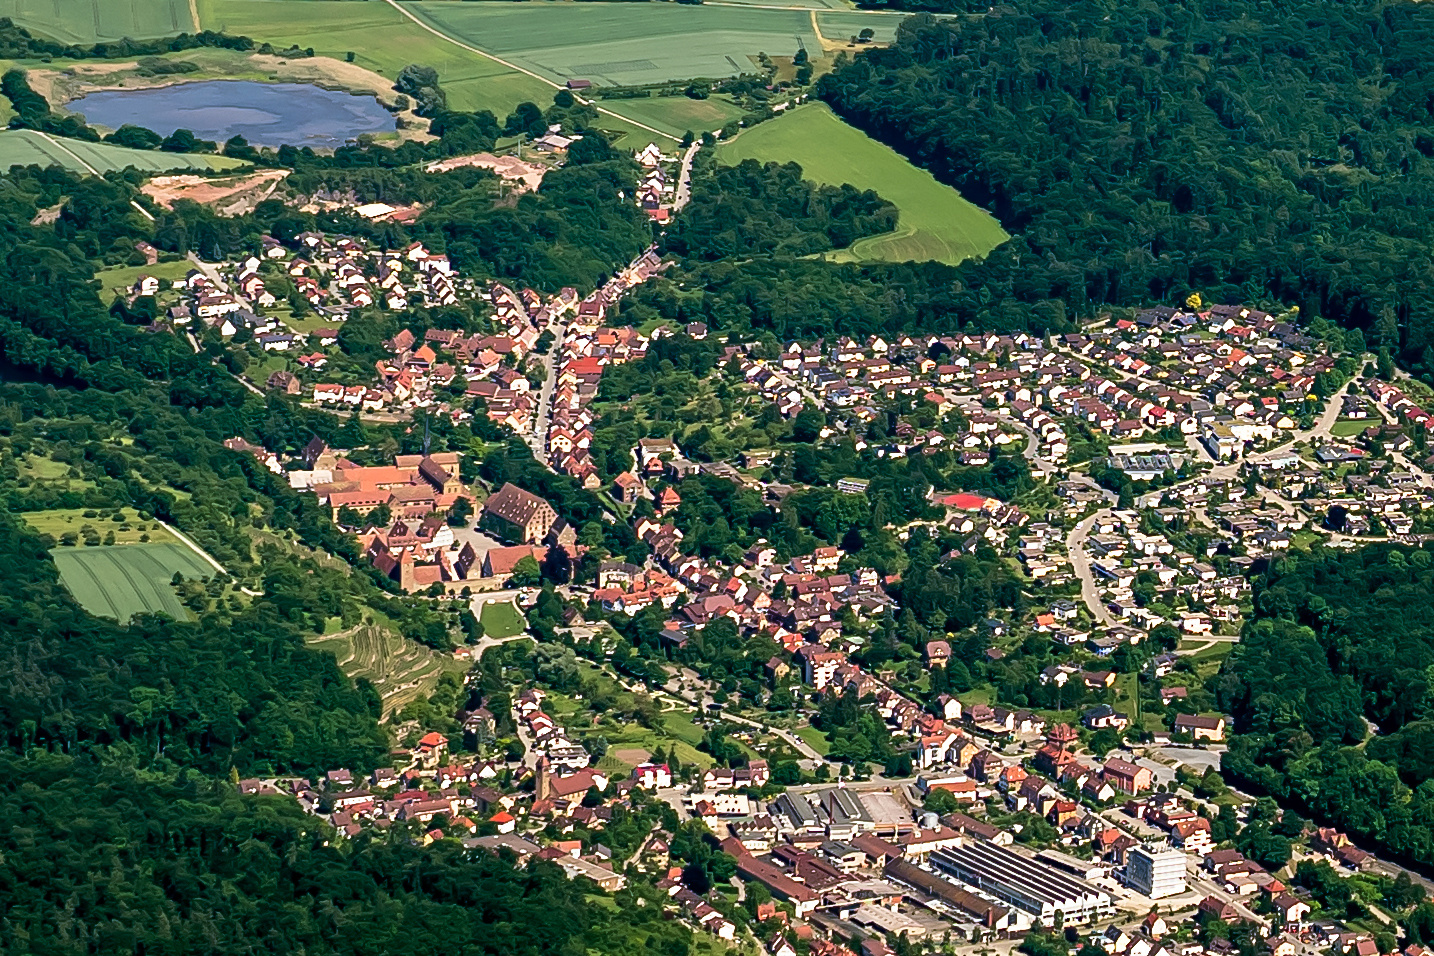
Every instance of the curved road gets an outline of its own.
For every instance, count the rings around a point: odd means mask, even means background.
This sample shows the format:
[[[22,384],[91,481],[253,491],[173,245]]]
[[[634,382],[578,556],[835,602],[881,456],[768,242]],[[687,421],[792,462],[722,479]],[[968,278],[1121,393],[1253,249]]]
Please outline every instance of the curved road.
[[[1080,583],[1082,599],[1090,613],[1103,625],[1109,626],[1116,621],[1103,604],[1084,546],[1094,522],[1112,510],[1108,507],[1094,513],[1076,525],[1067,537],[1066,545],[1069,559]],[[1342,409],[1338,394],[1329,399],[1319,418],[1310,429],[1297,431],[1286,441],[1270,449],[1257,453],[1254,457],[1263,458],[1287,452],[1300,442],[1322,437],[1328,437]],[[1204,473],[1146,495],[1137,501],[1137,507],[1147,507],[1159,501],[1164,494],[1186,487],[1206,478],[1235,479],[1246,459],[1239,458],[1228,462],[1217,464]],[[1271,502],[1283,508],[1283,503],[1276,500]],[[1207,638],[1214,643],[1220,638]]]

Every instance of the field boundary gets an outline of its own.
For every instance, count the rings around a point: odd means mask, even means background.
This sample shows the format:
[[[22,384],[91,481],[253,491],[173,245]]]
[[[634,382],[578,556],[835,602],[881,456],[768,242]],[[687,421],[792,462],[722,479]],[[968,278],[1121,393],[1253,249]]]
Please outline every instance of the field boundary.
[[[218,573],[228,575],[227,571],[220,563],[201,548],[191,539],[176,527],[161,519],[156,519],[181,542],[217,571]]]
[[[428,32],[460,48],[490,60],[512,70],[537,80],[556,90],[564,90],[566,87],[523,67],[463,42],[431,25],[412,12],[406,9],[396,0],[384,0],[388,4],[407,18]],[[679,138],[601,106],[583,97],[573,94],[575,99],[593,107],[597,112],[619,120],[674,142],[681,142]]]
[[[101,172],[68,146],[56,140],[47,133],[35,130],[36,135],[72,157],[94,176],[102,176]],[[131,206],[152,222],[155,221],[155,217],[135,200],[131,200]]]

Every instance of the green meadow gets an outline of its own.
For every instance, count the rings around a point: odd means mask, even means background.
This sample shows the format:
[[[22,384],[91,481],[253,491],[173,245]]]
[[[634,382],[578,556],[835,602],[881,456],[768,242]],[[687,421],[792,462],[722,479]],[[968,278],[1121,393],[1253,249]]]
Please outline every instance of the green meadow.
[[[795,162],[802,166],[805,176],[817,182],[871,189],[897,206],[900,216],[897,228],[891,233],[866,238],[829,256],[839,261],[938,261],[950,264],[984,256],[1010,237],[992,216],[897,153],[836,117],[825,104],[808,104],[745,131],[718,147],[719,161],[733,165],[750,158],[763,162]]]

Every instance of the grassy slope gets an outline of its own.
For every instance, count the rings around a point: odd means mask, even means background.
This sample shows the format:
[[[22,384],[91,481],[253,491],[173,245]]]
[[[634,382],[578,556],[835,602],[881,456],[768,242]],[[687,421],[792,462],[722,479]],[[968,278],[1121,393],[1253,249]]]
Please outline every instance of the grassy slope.
[[[67,43],[89,44],[126,38],[147,39],[194,31],[188,0],[0,0],[0,16],[10,16],[16,23],[37,33]]]
[[[713,96],[706,100],[695,100],[684,96],[602,101],[603,105],[639,121],[678,136],[690,130],[698,134],[704,131],[716,132],[729,122],[741,119],[746,113],[733,102],[720,96]],[[670,144],[659,144],[671,148]]]
[[[227,157],[170,153],[129,149],[112,145],[55,137],[53,143],[31,130],[0,130],[0,171],[16,165],[58,165],[75,172],[87,172],[79,158],[103,172],[133,166],[142,170],[157,172],[178,170],[230,169],[244,164]]]
[[[901,220],[893,233],[861,240],[833,257],[843,261],[886,261],[935,260],[953,264],[968,258],[983,256],[1009,237],[994,218],[895,152],[841,121],[823,104],[810,104],[748,130],[718,148],[721,162],[734,164],[747,159],[800,163],[807,177],[821,183],[850,184],[875,191],[899,207]]]
[[[140,544],[56,549],[53,554],[62,581],[81,605],[94,614],[126,621],[134,614],[147,611],[164,613],[181,620],[189,617],[169,582],[176,573],[189,577],[206,577],[213,569],[183,544]]]
[[[67,532],[79,533],[86,525],[90,526],[103,537],[113,530],[116,545],[147,543],[179,543],[163,524],[153,519],[143,520],[135,509],[125,508],[121,511],[125,519],[122,523],[99,517],[84,518],[84,509],[58,509],[21,513],[23,521],[39,534],[47,534],[58,540]],[[148,542],[141,541],[142,536],[148,536]]]

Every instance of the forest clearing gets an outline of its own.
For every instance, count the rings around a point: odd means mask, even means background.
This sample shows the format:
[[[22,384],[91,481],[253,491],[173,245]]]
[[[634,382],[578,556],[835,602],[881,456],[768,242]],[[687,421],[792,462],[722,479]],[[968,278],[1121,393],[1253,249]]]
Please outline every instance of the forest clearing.
[[[934,260],[950,264],[984,256],[1010,237],[992,216],[891,149],[842,121],[825,104],[809,104],[746,131],[718,147],[719,161],[734,165],[750,158],[764,162],[796,162],[802,167],[805,178],[828,185],[848,184],[875,192],[898,207],[901,216],[894,232],[860,239],[849,248],[828,254],[835,261],[883,261]]]

